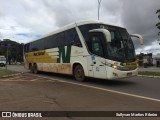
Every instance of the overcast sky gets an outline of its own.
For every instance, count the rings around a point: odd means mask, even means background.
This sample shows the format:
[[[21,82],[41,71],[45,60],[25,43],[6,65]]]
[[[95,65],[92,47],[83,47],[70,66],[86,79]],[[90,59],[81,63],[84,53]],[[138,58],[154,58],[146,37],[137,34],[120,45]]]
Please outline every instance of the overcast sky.
[[[10,39],[21,43],[25,43],[35,39],[55,30],[65,25],[76,21],[83,20],[97,20],[97,12],[98,0],[0,0],[0,39]],[[143,35],[145,42],[143,46],[140,46],[138,41],[134,40],[135,47],[137,52],[146,52],[143,50],[148,50],[147,53],[151,49],[160,49],[160,46],[157,41],[158,37],[157,34],[158,30],[155,26],[158,21],[159,21],[156,12],[157,9],[160,9],[160,0],[102,0],[101,4],[100,13],[100,21],[113,24],[119,25],[127,28],[129,33],[137,33]],[[157,50],[153,50],[150,52],[157,52]]]

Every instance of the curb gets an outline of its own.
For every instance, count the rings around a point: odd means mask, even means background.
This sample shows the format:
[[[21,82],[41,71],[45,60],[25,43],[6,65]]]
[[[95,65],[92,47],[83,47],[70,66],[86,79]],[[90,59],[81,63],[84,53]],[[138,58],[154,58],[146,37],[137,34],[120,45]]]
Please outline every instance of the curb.
[[[140,77],[145,77],[156,78],[160,78],[160,76],[155,76],[143,75],[136,75]]]

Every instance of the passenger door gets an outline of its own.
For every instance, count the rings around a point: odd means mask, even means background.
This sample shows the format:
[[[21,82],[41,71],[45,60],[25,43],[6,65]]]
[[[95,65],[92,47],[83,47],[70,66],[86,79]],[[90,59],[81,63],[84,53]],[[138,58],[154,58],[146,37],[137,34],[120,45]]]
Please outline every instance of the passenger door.
[[[104,37],[102,33],[91,33],[90,37],[91,45],[90,43],[90,48],[89,48],[92,53],[92,56],[88,59],[89,61],[89,74],[96,78],[101,78],[106,79],[107,75],[106,74],[106,69],[105,65],[106,59],[105,61],[104,45],[103,38],[104,40],[103,36]]]

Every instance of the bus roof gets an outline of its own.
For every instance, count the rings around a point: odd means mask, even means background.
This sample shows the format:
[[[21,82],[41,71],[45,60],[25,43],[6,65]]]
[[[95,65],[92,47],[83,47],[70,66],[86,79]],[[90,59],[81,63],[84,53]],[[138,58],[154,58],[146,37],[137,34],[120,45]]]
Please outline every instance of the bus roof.
[[[118,27],[124,28],[123,27],[111,24],[106,23],[104,22],[93,20],[85,20],[81,21],[75,22],[77,25],[78,26],[79,26],[87,24],[95,24],[95,23],[108,25]]]
[[[105,23],[106,22],[102,22],[93,20],[80,20],[82,21],[77,21],[77,22],[66,25],[62,27],[61,27],[58,29],[54,31],[39,38],[32,41],[25,43],[27,44],[35,41],[49,36],[53,35],[57,33],[62,32],[69,29],[74,28],[74,27],[88,24],[103,24],[117,27],[124,28],[124,27],[114,25]]]

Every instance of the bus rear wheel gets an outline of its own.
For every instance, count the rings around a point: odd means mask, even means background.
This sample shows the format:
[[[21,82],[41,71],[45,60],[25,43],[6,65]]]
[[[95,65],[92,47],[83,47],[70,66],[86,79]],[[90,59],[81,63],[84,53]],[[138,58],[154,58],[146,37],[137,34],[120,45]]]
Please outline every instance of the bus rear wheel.
[[[38,74],[37,64],[34,64],[33,67],[33,73]]]
[[[74,69],[74,76],[76,80],[81,82],[85,80],[85,77],[83,67],[81,65],[77,65]]]
[[[30,63],[29,68],[30,72],[33,73],[33,67]]]

